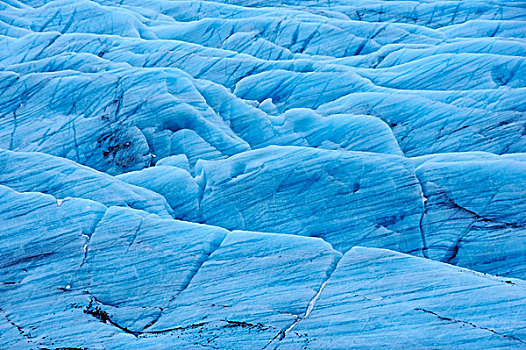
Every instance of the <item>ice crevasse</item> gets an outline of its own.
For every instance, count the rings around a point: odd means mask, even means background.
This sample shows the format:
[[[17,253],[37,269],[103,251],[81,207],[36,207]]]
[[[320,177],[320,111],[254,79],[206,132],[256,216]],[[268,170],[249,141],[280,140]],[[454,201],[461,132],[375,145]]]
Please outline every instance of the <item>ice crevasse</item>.
[[[202,1],[137,0],[0,0],[0,349],[526,349],[526,1],[244,0]]]

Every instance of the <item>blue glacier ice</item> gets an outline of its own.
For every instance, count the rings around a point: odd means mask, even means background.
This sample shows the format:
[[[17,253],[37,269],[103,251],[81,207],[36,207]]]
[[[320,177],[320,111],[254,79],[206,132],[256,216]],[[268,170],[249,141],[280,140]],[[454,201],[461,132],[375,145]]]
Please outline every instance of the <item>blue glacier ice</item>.
[[[526,3],[522,0],[416,1],[388,0],[0,0],[0,349],[380,349],[526,349]]]

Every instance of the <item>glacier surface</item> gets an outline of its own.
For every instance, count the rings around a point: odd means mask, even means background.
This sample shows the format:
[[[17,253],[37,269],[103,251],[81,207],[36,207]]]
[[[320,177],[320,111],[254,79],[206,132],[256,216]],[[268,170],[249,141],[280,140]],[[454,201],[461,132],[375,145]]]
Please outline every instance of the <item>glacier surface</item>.
[[[417,1],[345,0],[0,0],[0,349],[480,349],[526,349],[526,3],[522,0]]]

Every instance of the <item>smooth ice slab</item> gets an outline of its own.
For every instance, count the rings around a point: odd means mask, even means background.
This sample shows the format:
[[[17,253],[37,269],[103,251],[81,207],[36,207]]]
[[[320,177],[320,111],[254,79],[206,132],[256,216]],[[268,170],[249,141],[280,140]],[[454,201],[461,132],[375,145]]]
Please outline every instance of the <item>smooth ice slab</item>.
[[[322,292],[310,315],[288,330],[283,340],[275,342],[275,347],[282,349],[296,349],[302,347],[332,349],[350,348],[365,349],[386,347],[394,349],[421,348],[446,349],[470,347],[479,348],[524,348],[526,344],[524,326],[526,311],[524,304],[526,285],[523,280],[497,278],[437,262],[380,249],[355,247],[343,257]]]

